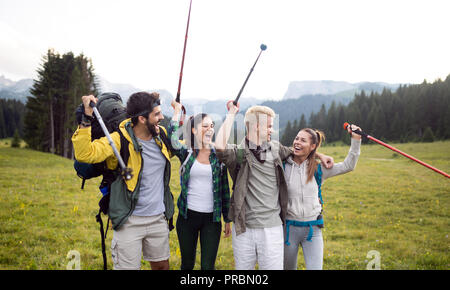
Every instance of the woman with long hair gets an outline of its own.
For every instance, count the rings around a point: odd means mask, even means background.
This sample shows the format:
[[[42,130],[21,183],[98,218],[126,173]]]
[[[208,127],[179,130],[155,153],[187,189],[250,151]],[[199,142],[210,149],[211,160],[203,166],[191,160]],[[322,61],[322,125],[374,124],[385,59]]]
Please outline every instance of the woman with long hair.
[[[351,129],[361,129],[354,125],[350,125],[348,131],[351,135],[351,146],[348,154],[344,161],[336,164],[330,169],[323,167],[315,161],[315,156],[318,149],[323,142],[325,137],[323,133],[314,129],[306,128],[299,131],[293,142],[293,153],[287,160],[285,164],[285,175],[288,187],[288,204],[286,222],[284,229],[285,236],[284,257],[284,270],[293,270],[297,269],[297,261],[299,246],[302,246],[306,269],[322,269],[323,263],[323,239],[321,229],[323,227],[321,186],[324,180],[331,177],[349,172],[355,168],[360,152],[361,136],[357,134],[353,133]]]
[[[168,129],[168,134],[172,143],[173,151],[180,161],[180,179],[181,191],[177,203],[179,211],[176,227],[180,248],[182,270],[193,270],[195,263],[197,242],[200,235],[201,259],[201,270],[214,270],[221,234],[222,227],[221,216],[225,222],[225,238],[231,235],[231,227],[228,218],[228,212],[230,204],[230,192],[228,182],[228,175],[226,167],[217,159],[216,154],[212,141],[214,133],[214,123],[208,115],[202,113],[190,117],[186,125],[187,129],[184,143],[179,140],[179,117],[182,105],[172,100],[172,106],[174,110],[174,115]]]

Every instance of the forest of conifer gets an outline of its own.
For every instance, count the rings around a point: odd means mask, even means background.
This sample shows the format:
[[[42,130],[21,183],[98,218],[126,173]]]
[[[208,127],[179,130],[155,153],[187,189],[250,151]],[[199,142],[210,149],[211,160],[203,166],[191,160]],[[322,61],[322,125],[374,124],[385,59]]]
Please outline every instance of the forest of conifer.
[[[367,93],[363,91],[355,96],[349,104],[345,106],[333,102],[327,111],[323,104],[319,112],[312,113],[307,120],[303,114],[294,120],[289,120],[281,140],[283,144],[290,145],[301,128],[310,127],[324,132],[328,142],[340,141],[349,142],[348,134],[343,130],[342,125],[345,122],[356,124],[362,128],[368,134],[387,141],[400,142],[415,142],[450,139],[450,74],[444,81],[438,80],[432,83],[423,82],[422,84],[401,86],[396,91],[385,89],[380,93]]]

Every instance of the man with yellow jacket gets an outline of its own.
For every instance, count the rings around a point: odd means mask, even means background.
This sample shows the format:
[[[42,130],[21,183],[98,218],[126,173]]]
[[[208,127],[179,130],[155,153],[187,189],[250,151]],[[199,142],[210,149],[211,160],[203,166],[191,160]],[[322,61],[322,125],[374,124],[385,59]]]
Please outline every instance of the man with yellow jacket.
[[[114,230],[111,248],[114,269],[140,269],[142,253],[145,260],[150,262],[152,269],[169,269],[169,227],[167,221],[172,219],[174,212],[174,205],[173,198],[169,185],[171,169],[170,164],[171,152],[160,136],[167,132],[158,124],[164,119],[160,105],[159,94],[153,93],[140,92],[131,95],[127,103],[127,113],[131,118],[123,121],[119,127],[119,132],[112,132],[111,137],[117,149],[121,151],[121,144],[128,144],[129,156],[127,166],[132,169],[133,177],[126,181],[120,177],[111,184],[109,208],[108,212]],[[85,110],[83,120],[73,136],[72,140],[76,159],[81,162],[88,163],[98,163],[106,160],[107,168],[112,169],[117,168],[117,159],[106,137],[101,138],[91,141],[91,133],[90,120],[94,111],[89,105],[90,101],[96,102],[96,98],[91,95],[82,97]]]

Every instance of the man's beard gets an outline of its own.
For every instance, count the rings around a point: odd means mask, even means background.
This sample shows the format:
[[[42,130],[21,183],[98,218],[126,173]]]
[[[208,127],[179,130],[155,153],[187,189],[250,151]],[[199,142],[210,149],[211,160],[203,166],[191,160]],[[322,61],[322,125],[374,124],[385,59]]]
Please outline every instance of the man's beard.
[[[155,125],[153,125],[149,122],[148,118],[146,124],[146,125],[149,132],[152,136],[158,136],[159,134],[160,133],[156,131]]]

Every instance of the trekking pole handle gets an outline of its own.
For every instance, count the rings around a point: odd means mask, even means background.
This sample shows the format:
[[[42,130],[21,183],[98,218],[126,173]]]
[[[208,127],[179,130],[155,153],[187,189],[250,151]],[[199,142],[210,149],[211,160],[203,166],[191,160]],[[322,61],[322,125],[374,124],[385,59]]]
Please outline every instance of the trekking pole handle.
[[[349,125],[350,127],[352,132],[367,138],[369,137],[369,135],[362,131],[358,129],[353,130],[351,127],[353,125],[346,122],[343,125],[344,129],[347,130]],[[349,134],[351,134],[350,132]]]
[[[121,173],[125,180],[129,180],[133,177],[132,170],[131,168],[127,168],[119,152],[116,147],[102,118],[93,101],[89,102],[89,106],[93,108],[94,114],[96,117],[109,143],[113,150],[114,154],[118,160],[119,165],[121,169]]]

